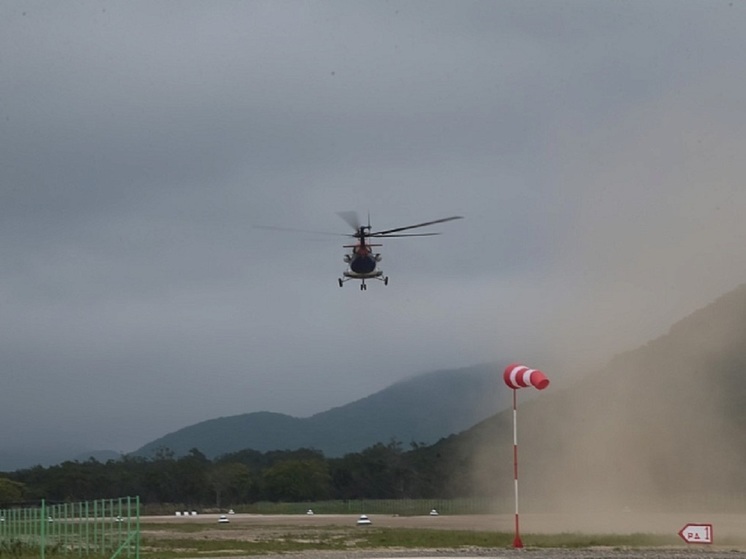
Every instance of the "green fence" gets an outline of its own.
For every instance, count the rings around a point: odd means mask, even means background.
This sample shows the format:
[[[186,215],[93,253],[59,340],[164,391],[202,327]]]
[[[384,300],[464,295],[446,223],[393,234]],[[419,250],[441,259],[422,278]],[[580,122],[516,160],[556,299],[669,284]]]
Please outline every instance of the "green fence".
[[[124,497],[126,498],[100,500],[75,503],[49,504],[43,501],[39,505],[6,509],[0,509],[0,556],[5,554],[17,556],[30,555],[41,557],[57,555],[72,555],[95,558],[102,557],[113,559],[120,557],[139,559],[140,547],[139,497]]]

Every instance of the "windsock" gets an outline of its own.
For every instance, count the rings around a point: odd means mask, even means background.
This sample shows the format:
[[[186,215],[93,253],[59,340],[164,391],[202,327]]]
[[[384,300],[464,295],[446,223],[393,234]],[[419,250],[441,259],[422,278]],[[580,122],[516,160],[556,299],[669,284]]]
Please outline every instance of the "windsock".
[[[504,375],[504,380],[508,387],[515,389],[532,386],[541,391],[549,385],[549,381],[542,371],[536,370],[520,364],[514,363],[505,368]]]

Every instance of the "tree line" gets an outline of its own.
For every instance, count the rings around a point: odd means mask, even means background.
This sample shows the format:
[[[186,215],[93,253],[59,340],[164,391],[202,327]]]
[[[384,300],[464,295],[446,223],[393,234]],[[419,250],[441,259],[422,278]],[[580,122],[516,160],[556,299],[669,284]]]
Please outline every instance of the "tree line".
[[[68,461],[49,467],[38,466],[0,475],[0,506],[43,499],[51,501],[72,502],[137,495],[144,504],[181,503],[189,507],[212,507],[223,508],[262,501],[281,502],[375,499],[421,499],[466,497],[474,495],[466,477],[450,471],[454,466],[424,445],[412,443],[406,452],[400,442],[393,440],[389,444],[378,443],[358,453],[351,453],[339,458],[326,458],[322,452],[312,449],[261,452],[247,449],[210,460],[196,448],[178,458],[168,449],[160,449],[150,458],[127,456],[102,463],[92,458],[87,461]]]

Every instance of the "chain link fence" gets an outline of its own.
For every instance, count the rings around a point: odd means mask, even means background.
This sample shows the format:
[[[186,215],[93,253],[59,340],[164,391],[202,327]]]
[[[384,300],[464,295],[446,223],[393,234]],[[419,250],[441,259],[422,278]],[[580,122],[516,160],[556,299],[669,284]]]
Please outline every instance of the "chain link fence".
[[[90,558],[101,558],[114,559],[118,558],[139,559],[140,547],[140,505],[138,496],[121,498],[69,503],[48,504],[43,499],[40,504],[4,509],[0,509],[0,556],[28,557],[46,557],[66,555]]]

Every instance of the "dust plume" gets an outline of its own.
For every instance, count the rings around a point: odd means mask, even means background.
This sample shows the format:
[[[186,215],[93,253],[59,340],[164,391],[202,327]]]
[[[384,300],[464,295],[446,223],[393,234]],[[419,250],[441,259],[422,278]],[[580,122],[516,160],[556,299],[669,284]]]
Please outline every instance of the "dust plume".
[[[675,512],[711,510],[728,511],[738,508],[746,478],[742,465],[746,454],[743,442],[744,413],[739,410],[746,387],[741,373],[746,364],[746,285],[676,323],[667,334],[636,350],[617,356],[602,370],[564,387],[553,384],[534,399],[521,401],[523,389],[519,390],[518,421],[521,490],[523,509],[535,512],[620,512],[624,511]],[[512,496],[512,438],[510,413],[504,413],[477,429],[473,441],[471,460],[474,484],[493,494],[508,510]]]
[[[553,247],[555,267],[546,284],[548,304],[540,321],[547,326],[542,335],[554,358],[542,367],[569,372],[603,367],[613,355],[636,348],[665,333],[672,324],[746,281],[746,262],[742,248],[746,242],[746,222],[741,217],[746,200],[743,178],[746,174],[746,161],[742,156],[746,143],[743,133],[746,123],[736,82],[714,71],[691,85],[663,92],[608,117],[601,127],[586,129],[575,115],[566,115],[553,141],[557,189],[565,195],[567,209],[563,217],[568,223]],[[711,85],[722,78],[726,86],[714,89]]]
[[[731,509],[736,506],[746,479],[742,466],[746,454],[743,441],[744,413],[740,411],[746,389],[742,375],[746,362],[746,287],[734,288],[746,280],[746,262],[742,249],[746,236],[746,223],[738,215],[746,203],[746,190],[741,187],[746,168],[743,158],[743,120],[736,98],[725,90],[710,90],[705,79],[696,85],[638,105],[610,119],[603,130],[580,130],[568,121],[564,138],[557,138],[561,185],[579,195],[572,230],[558,246],[557,273],[549,290],[557,289],[557,303],[547,310],[545,337],[553,352],[552,362],[531,364],[554,376],[552,385],[537,397],[519,405],[519,439],[522,501],[529,510],[546,511],[600,510],[610,511]],[[507,503],[512,499],[512,440],[508,418],[502,417],[474,434],[477,451],[471,456],[475,483]],[[571,371],[591,372],[571,378]]]

